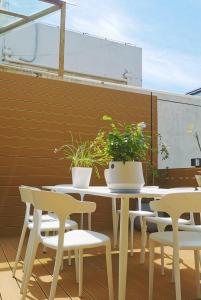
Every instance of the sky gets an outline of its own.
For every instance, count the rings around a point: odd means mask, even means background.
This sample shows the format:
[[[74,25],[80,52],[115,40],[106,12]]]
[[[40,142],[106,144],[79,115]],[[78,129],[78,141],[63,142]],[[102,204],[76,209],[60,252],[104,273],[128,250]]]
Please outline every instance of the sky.
[[[142,48],[142,71],[143,87],[152,89],[179,92],[184,93],[201,87],[201,40],[200,36],[201,24],[201,0],[67,0],[67,21],[66,25],[67,29],[78,31],[110,39],[133,44]],[[55,25],[59,25],[59,13],[53,14],[40,20]]]

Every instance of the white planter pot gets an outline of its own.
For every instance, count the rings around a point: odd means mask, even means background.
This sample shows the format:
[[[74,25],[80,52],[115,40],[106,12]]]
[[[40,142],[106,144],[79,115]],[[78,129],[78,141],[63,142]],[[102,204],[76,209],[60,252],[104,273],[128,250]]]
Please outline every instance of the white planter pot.
[[[105,181],[107,186],[109,186],[110,181],[109,180],[109,169],[105,169],[104,171],[104,175]]]
[[[120,191],[124,190],[125,191],[133,191],[138,192],[144,185],[144,178],[143,174],[142,163],[140,162],[129,161],[124,163],[122,162],[117,162],[113,161],[109,163],[109,170],[107,178],[107,182],[108,186],[111,190]]]
[[[84,188],[84,189],[89,187],[91,177],[92,169],[93,168],[79,167],[73,167],[72,170],[72,179],[73,187],[78,188]]]

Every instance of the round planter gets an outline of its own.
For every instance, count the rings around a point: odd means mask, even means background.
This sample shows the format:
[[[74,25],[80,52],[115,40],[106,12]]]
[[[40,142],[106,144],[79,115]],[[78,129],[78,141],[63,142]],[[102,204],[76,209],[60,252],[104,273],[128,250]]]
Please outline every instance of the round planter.
[[[108,186],[111,190],[120,191],[131,191],[138,192],[144,185],[144,178],[143,174],[142,163],[140,162],[128,161],[124,163],[119,161],[113,161],[109,163],[109,169],[107,181],[108,181]]]
[[[105,181],[107,186],[109,186],[110,182],[109,177],[109,169],[105,169],[104,171],[104,175]]]
[[[72,170],[72,179],[73,187],[78,188],[84,188],[84,189],[89,187],[91,177],[92,169],[93,168],[77,167],[73,167]]]

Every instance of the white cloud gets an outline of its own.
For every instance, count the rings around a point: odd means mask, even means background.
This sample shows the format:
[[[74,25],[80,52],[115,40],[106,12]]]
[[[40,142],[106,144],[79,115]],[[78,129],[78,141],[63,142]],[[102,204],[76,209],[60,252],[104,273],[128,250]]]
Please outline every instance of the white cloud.
[[[129,28],[132,28],[132,31],[136,31],[139,26],[134,20],[124,14],[118,12],[118,10],[112,5],[110,0],[107,4],[106,1],[99,2],[91,0],[86,3],[83,3],[71,10],[71,16],[69,16],[68,24],[70,28],[91,34],[99,35],[104,38],[108,38],[125,42],[128,42],[127,33]]]
[[[189,55],[185,55],[178,52],[166,51],[159,49],[151,49],[147,47],[143,52],[143,76],[145,80],[149,80],[158,83],[165,88],[165,86],[177,86],[179,90],[188,91],[192,89],[196,88],[200,86],[201,71],[197,66],[197,59]]]

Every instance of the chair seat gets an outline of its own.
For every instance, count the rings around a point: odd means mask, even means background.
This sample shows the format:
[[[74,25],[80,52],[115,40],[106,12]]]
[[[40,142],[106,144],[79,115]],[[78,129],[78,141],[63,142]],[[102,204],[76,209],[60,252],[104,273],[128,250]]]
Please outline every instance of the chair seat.
[[[148,217],[147,216],[146,221],[149,222],[160,224],[172,225],[172,219],[169,217],[160,217],[154,216],[156,217]],[[192,222],[189,220],[179,218],[181,219],[178,220],[179,224],[189,224]]]
[[[135,211],[129,211],[129,215],[138,216],[146,217],[151,216],[155,216],[155,213],[149,211],[137,210]]]
[[[179,224],[179,228],[180,230],[191,231],[200,232],[201,234],[201,225],[192,225],[188,224],[190,225],[182,224],[180,226]]]
[[[155,213],[149,211],[137,210],[130,210],[129,213],[129,215],[138,216],[148,216],[146,217],[151,216],[155,216]],[[119,210],[116,212],[120,214],[121,212],[121,210]]]
[[[201,233],[188,231],[179,231],[178,234],[179,244],[179,248],[182,249],[188,250],[193,249],[201,249]],[[173,246],[173,232],[171,231],[168,231],[164,232],[159,232],[151,233],[150,235],[150,239],[155,241],[159,243],[160,244],[166,245]]]
[[[55,231],[53,230],[57,231],[58,230],[60,225],[59,226],[59,221],[54,219],[54,221],[51,221],[41,222],[41,231]],[[67,220],[65,223],[65,229],[68,230],[73,229],[77,229],[77,227],[78,227],[76,222],[72,220]],[[33,228],[33,222],[32,222],[28,224],[28,228],[31,229]]]
[[[103,245],[110,241],[109,237],[103,234],[91,231],[85,230],[74,230],[72,231],[66,232],[64,235],[64,250],[71,249],[76,249],[96,247]],[[46,246],[53,249],[57,249],[58,245],[58,235],[54,236],[46,237],[44,237],[42,243]]]

